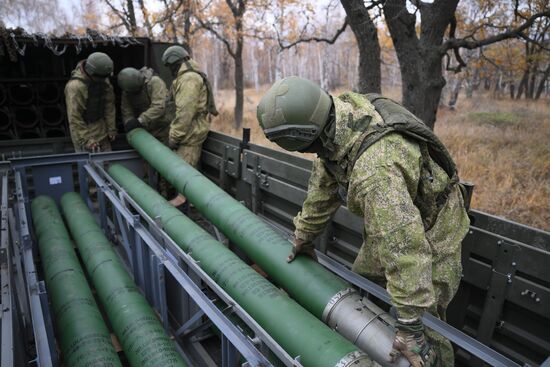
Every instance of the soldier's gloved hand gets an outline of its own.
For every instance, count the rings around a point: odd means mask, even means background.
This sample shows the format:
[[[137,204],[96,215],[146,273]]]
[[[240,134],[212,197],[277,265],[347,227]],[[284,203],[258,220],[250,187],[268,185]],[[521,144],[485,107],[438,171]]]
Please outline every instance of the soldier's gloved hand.
[[[437,362],[437,356],[434,350],[426,340],[424,332],[424,327],[421,320],[417,319],[410,321],[398,320],[395,326],[397,330],[395,337],[392,350],[390,354],[390,358],[391,362],[395,362],[400,355],[404,356],[410,363],[412,367],[427,367],[436,366]]]
[[[108,137],[110,141],[114,141],[116,139],[117,133],[118,132],[110,132],[108,135]]]
[[[168,146],[170,149],[175,150],[179,147],[179,143],[174,140],[171,138],[169,138],[168,142]]]
[[[86,144],[85,149],[91,152],[95,152],[99,147],[99,146],[98,142],[94,141],[95,140],[91,140]]]
[[[293,242],[293,247],[291,252],[287,259],[289,263],[293,261],[297,255],[302,254],[308,255],[315,260],[318,260],[315,251],[315,247],[313,243],[309,241],[302,240],[296,237]]]
[[[137,118],[132,118],[127,121],[126,120],[125,129],[126,133],[128,133],[134,129],[143,127]]]

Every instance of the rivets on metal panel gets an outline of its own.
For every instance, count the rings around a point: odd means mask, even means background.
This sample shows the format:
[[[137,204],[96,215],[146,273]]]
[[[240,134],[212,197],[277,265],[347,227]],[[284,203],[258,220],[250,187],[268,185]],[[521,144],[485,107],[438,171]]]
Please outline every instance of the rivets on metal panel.
[[[537,293],[531,290],[527,289],[526,289],[521,292],[521,296],[526,296],[532,299],[534,302],[539,303],[541,300],[540,296],[539,298],[537,294]]]

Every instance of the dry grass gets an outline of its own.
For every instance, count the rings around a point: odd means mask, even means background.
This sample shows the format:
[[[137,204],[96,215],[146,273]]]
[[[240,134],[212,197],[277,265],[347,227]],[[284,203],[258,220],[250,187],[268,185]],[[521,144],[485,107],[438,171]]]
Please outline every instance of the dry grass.
[[[472,204],[474,208],[532,226],[550,231],[550,108],[547,101],[529,102],[521,101],[499,100],[477,96],[472,100],[461,99],[457,110],[440,109],[435,130],[448,147],[457,162],[462,180],[473,182],[476,185]],[[243,126],[251,128],[251,139],[253,143],[279,149],[276,145],[265,139],[256,121],[255,108],[264,90],[246,90],[245,95],[245,115]],[[217,97],[220,113],[213,123],[214,130],[240,137],[242,132],[233,128],[233,109],[234,97],[232,91],[221,91]]]
[[[482,97],[469,100],[464,100],[457,111],[440,111],[436,131],[452,153],[459,167],[461,179],[475,183],[473,207],[478,209],[545,230],[550,230],[550,109],[545,101],[533,102],[502,100],[496,100]]]

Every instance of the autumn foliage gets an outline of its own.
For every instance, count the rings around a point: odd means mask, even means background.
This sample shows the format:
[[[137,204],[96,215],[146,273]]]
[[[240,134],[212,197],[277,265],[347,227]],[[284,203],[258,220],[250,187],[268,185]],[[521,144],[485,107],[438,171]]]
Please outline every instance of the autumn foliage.
[[[358,90],[365,92],[380,90],[400,101],[431,124],[447,144],[458,162],[462,178],[477,183],[473,207],[550,230],[550,177],[550,152],[547,148],[550,135],[548,100],[550,93],[550,8],[547,0],[447,0],[443,1],[367,0],[316,1],[280,0],[160,0],[153,2],[142,0],[83,0],[77,8],[63,9],[59,0],[22,0],[0,5],[0,13],[30,31],[47,31],[82,33],[88,28],[111,34],[145,36],[161,41],[181,43],[187,47],[207,74],[218,96],[221,114],[214,122],[215,128],[238,136],[242,125],[257,130],[256,142],[269,145],[258,132],[254,112],[259,96],[266,86],[285,76],[298,75],[312,80],[328,91]],[[369,50],[369,41],[379,47],[379,58],[364,59],[370,52],[360,52],[361,46]],[[380,68],[378,85],[371,80],[361,80],[375,68]],[[361,24],[374,24],[373,28],[361,28]],[[33,9],[40,12],[39,16],[32,16]],[[62,16],[63,10],[73,17]],[[53,23],[40,19],[54,19]]]

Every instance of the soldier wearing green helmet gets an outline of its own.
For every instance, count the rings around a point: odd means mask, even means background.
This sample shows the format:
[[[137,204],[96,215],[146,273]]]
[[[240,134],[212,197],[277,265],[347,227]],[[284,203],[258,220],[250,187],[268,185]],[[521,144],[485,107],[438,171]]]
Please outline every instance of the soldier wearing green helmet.
[[[65,97],[71,137],[75,151],[111,151],[111,146],[110,142],[116,138],[115,106],[115,98],[113,88],[108,79],[113,71],[113,62],[108,55],[100,52],[94,52],[86,59],[79,62],[73,71],[70,79],[65,88]]]
[[[331,96],[309,80],[297,77],[289,77],[275,83],[263,97],[257,108],[257,118],[267,138],[287,150],[316,153],[318,158],[314,161],[306,198],[301,211],[294,219],[295,237],[289,262],[302,253],[315,258],[313,241],[319,236],[343,202],[352,213],[364,218],[364,242],[353,265],[352,270],[382,284],[389,291],[397,318],[394,346],[390,359],[402,354],[415,366],[454,366],[453,350],[450,342],[432,330],[424,328],[421,319],[424,312],[429,312],[444,320],[447,307],[457,290],[461,277],[461,243],[469,228],[469,222],[464,199],[455,164],[443,144],[418,118],[396,102],[377,94],[365,95],[349,92],[336,97]]]
[[[122,91],[121,100],[121,108],[122,118],[127,132],[139,127],[144,128],[164,144],[168,144],[168,135],[170,124],[173,118],[170,108],[167,108],[167,101],[168,91],[163,80],[154,73],[153,69],[144,67],[139,70],[131,67],[128,67],[121,70],[117,77],[118,84]]]
[[[207,136],[210,126],[210,115],[217,115],[213,94],[210,84],[205,74],[182,46],[171,46],[165,50],[162,56],[162,63],[169,68],[174,76],[174,80],[170,89],[170,98],[175,106],[175,115],[170,126],[168,142],[170,148],[176,151],[179,156],[195,168],[199,162],[202,145]],[[169,202],[175,206],[183,205],[186,201],[185,197],[180,194]]]

